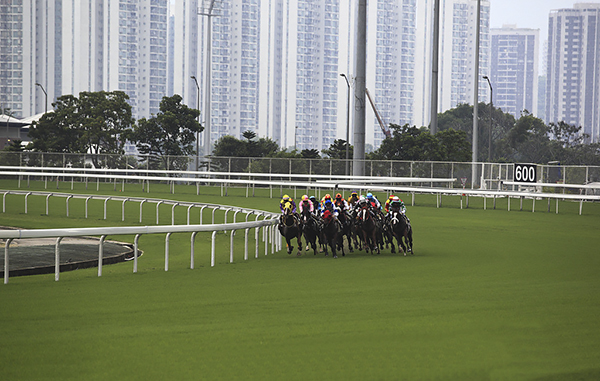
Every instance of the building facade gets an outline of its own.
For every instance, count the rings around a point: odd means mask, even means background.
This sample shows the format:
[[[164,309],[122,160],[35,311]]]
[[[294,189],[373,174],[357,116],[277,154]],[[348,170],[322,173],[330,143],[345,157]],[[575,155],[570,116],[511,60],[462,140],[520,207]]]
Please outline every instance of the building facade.
[[[46,96],[41,88],[47,92],[47,108],[52,109],[51,103],[60,96],[70,94],[77,96],[82,91],[107,91],[122,90],[129,95],[135,118],[147,117],[158,112],[159,101],[166,93],[166,61],[168,0],[101,0],[79,1],[49,0],[9,0],[1,2],[0,43],[1,58],[0,81],[0,101],[4,108],[10,108],[18,117],[26,117],[46,111]]]
[[[581,126],[583,132],[589,135],[590,142],[600,142],[600,3],[581,3],[576,5],[571,9],[560,9],[551,11],[549,18],[547,64],[546,101],[546,121],[550,123],[563,121],[572,125]]]
[[[502,28],[491,29],[491,55],[490,80],[493,86],[493,103],[496,108],[500,108],[503,112],[511,114],[518,120],[522,111],[526,110],[534,115],[538,116],[538,75],[539,29],[525,29],[507,25]]]

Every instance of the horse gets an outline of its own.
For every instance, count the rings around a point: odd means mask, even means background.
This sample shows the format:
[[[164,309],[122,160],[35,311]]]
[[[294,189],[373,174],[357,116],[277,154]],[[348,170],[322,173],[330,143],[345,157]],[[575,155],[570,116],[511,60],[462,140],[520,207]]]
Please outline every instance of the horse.
[[[317,246],[316,241],[319,234],[319,228],[318,223],[314,215],[306,208],[302,212],[301,220],[302,218],[303,231],[304,237],[306,241],[307,245],[306,251],[308,251],[309,244],[313,250],[315,256],[317,252]]]
[[[321,233],[321,238],[325,244],[324,248],[326,257],[328,254],[327,244],[331,249],[333,254],[333,258],[337,258],[337,252],[336,250],[339,243],[341,228],[339,222],[328,209],[323,213],[323,225]],[[341,251],[342,249],[342,256],[345,256],[345,254],[342,243]]]
[[[352,239],[353,234],[352,225],[352,219],[350,215],[349,215],[347,211],[341,211],[338,217],[339,221],[341,225],[341,232],[340,243],[343,247],[343,237],[345,236],[348,242],[349,252],[353,252]]]
[[[288,254],[291,254],[293,250],[293,246],[291,244],[291,240],[296,237],[298,245],[298,251],[297,255],[300,256],[302,249],[302,226],[300,222],[292,212],[291,204],[290,206],[289,204],[284,207],[284,213],[281,218],[281,223],[279,227],[280,232],[282,236],[286,239],[287,246],[287,250]]]
[[[408,252],[414,254],[413,250],[412,235],[412,228],[405,215],[398,211],[391,211],[391,216],[389,222],[393,237],[395,237],[398,243],[399,247],[404,253],[406,257],[407,247],[408,245]],[[396,252],[395,251],[394,245],[392,240],[392,253]],[[406,247],[403,240],[403,238],[406,243]]]
[[[377,228],[375,218],[372,213],[368,208],[368,206],[363,206],[359,211],[357,217],[357,221],[360,227],[359,230],[362,236],[365,245],[365,249],[368,254],[370,248],[373,252],[375,249],[379,255],[380,253],[380,249],[378,244],[376,235],[377,233]]]

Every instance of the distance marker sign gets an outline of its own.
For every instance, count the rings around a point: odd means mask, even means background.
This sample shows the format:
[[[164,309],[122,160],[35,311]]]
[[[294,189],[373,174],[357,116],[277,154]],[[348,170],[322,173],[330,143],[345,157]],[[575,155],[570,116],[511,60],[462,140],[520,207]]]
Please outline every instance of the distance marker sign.
[[[530,164],[514,164],[514,181],[517,182],[535,183],[537,179],[537,166]]]

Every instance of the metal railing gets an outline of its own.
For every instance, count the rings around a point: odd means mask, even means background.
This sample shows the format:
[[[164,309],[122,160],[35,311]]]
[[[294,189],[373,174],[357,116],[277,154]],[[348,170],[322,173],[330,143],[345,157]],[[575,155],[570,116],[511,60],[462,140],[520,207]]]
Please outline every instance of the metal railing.
[[[114,201],[121,202],[123,222],[125,217],[124,209],[126,201],[139,202],[140,206],[140,224],[144,203],[156,203],[157,226],[129,226],[89,228],[33,229],[0,230],[0,239],[6,239],[4,261],[4,284],[8,283],[9,275],[9,250],[11,242],[15,239],[38,238],[57,238],[55,246],[55,280],[59,281],[60,267],[60,241],[66,237],[99,236],[98,276],[102,276],[103,243],[107,235],[126,235],[135,234],[134,243],[134,258],[133,273],[137,272],[138,246],[139,237],[143,234],[167,234],[165,240],[165,271],[168,271],[169,261],[169,242],[171,234],[189,232],[191,236],[190,268],[193,269],[195,253],[194,245],[196,234],[200,232],[212,232],[211,259],[211,268],[215,265],[215,245],[216,233],[222,231],[226,232],[230,231],[230,262],[233,262],[233,238],[236,230],[245,230],[245,250],[244,259],[248,260],[248,233],[251,228],[255,228],[255,258],[259,256],[259,230],[263,228],[263,240],[265,244],[265,255],[267,255],[270,243],[272,253],[281,250],[281,239],[276,233],[274,226],[277,222],[277,214],[252,209],[212,204],[193,203],[169,200],[123,197],[78,195],[65,193],[11,191],[3,191],[3,213],[6,213],[6,197],[11,194],[24,196],[24,210],[28,214],[28,199],[30,195],[46,197],[46,214],[49,213],[49,197],[65,197],[66,213],[69,217],[69,201],[73,198],[85,198],[85,217],[88,217],[88,202],[91,198],[104,200],[104,219],[107,218],[107,201]],[[159,207],[164,204],[171,205],[171,225],[159,225]],[[187,225],[175,225],[174,211],[177,206],[187,207]],[[200,208],[200,224],[190,224],[190,209],[194,207]],[[212,219],[211,224],[201,224],[204,208],[212,209]],[[224,210],[224,224],[215,224],[215,214],[217,210]],[[245,222],[236,222],[237,213],[246,213]],[[231,224],[227,221],[228,213],[234,211]],[[249,215],[256,215],[255,221],[248,221]],[[259,221],[260,216],[265,219]]]
[[[84,154],[25,152],[0,152],[0,166],[32,167],[93,168],[162,170],[169,171],[186,171],[196,169],[196,157],[180,156],[123,155],[104,154],[98,155]],[[484,163],[458,162],[424,161],[364,160],[365,175],[371,177],[381,177],[457,178],[454,187],[461,187],[460,178],[466,178],[467,188],[474,188],[474,183],[497,188],[500,180],[513,181],[514,163]],[[315,159],[299,158],[242,157],[202,157],[198,169],[209,172],[289,174],[325,175],[331,177],[346,175],[346,163],[352,173],[353,160],[322,158]],[[552,183],[586,184],[592,182],[600,182],[600,166],[590,166],[561,165],[557,163],[537,164],[540,169],[537,181]]]

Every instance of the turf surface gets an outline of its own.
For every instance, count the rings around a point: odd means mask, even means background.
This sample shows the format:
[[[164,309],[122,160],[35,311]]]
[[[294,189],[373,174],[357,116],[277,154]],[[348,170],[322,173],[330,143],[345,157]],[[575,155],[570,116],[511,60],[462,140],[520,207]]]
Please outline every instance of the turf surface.
[[[261,242],[259,259],[243,260],[243,233],[236,238],[235,263],[228,264],[229,235],[219,234],[217,265],[210,269],[210,235],[197,237],[196,269],[189,270],[189,234],[172,235],[169,272],[164,272],[164,235],[141,236],[140,245],[144,251],[137,274],[132,274],[132,263],[105,266],[99,279],[96,268],[63,273],[57,283],[52,275],[10,278],[9,284],[0,286],[0,373],[3,379],[352,379],[558,380],[600,378],[600,269],[599,246],[600,204],[584,204],[584,215],[578,216],[579,204],[561,202],[560,213],[531,212],[531,202],[527,200],[521,213],[515,200],[510,213],[504,200],[498,200],[497,210],[482,210],[482,199],[471,199],[470,208],[461,210],[459,198],[444,198],[443,207],[437,210],[435,196],[417,196],[416,207],[406,206],[413,225],[416,255],[406,257],[384,250],[379,257],[357,252],[336,260],[312,253],[298,258],[281,252],[266,256]],[[90,218],[83,219],[83,200],[71,200],[71,218],[64,215],[64,199],[52,198],[50,216],[45,216],[45,198],[30,196],[29,215],[23,213],[23,196],[7,195],[7,213],[0,215],[2,225],[33,227],[138,225],[139,207],[136,203],[127,208],[126,222],[121,222],[121,202],[112,204],[106,221],[102,220],[102,201],[90,202]],[[229,189],[229,196],[221,198],[219,189],[203,188],[197,197],[194,188],[177,187],[175,196],[159,185],[153,185],[149,197],[201,201],[277,211],[277,199],[269,199],[267,191],[257,191],[257,197],[245,199],[245,189]],[[139,189],[120,193],[107,184],[100,194],[142,195]],[[155,206],[150,206],[142,224],[155,224]],[[176,223],[185,223],[185,208],[177,209]],[[165,209],[163,223],[170,224],[170,206]],[[17,185],[3,180],[0,185],[4,190]]]

